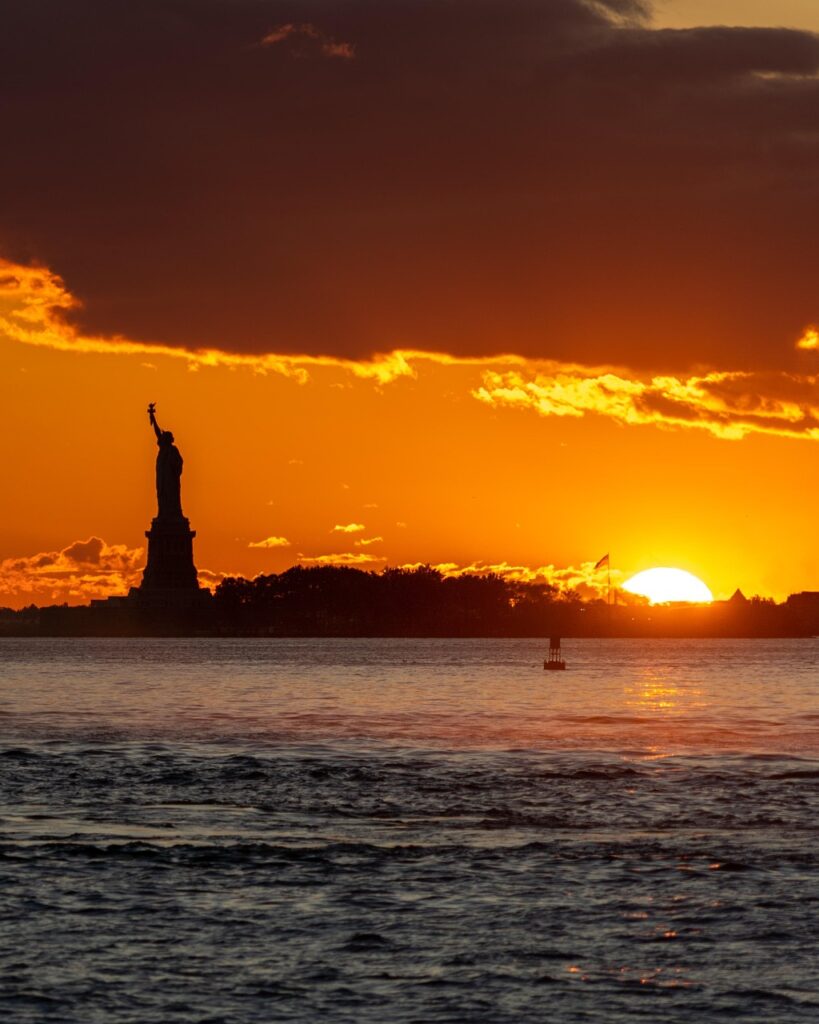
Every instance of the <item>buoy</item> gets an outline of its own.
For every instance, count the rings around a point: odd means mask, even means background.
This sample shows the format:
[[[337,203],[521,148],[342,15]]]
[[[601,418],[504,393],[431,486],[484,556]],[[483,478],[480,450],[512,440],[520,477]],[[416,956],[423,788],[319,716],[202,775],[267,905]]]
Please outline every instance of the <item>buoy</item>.
[[[566,662],[562,659],[561,644],[561,637],[550,637],[550,644],[549,655],[544,661],[544,670],[551,671],[566,670]]]

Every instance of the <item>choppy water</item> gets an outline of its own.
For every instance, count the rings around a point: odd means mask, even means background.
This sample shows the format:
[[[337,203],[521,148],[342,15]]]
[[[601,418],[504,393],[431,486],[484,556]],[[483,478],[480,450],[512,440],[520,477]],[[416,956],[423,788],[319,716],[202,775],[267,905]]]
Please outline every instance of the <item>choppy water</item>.
[[[819,641],[578,641],[567,644],[568,672],[545,675],[542,644],[534,641],[231,641],[5,640],[0,648],[0,1014],[5,1021],[97,1024],[188,1022],[608,1022],[815,1021],[819,1016],[819,967],[815,940],[819,902]]]

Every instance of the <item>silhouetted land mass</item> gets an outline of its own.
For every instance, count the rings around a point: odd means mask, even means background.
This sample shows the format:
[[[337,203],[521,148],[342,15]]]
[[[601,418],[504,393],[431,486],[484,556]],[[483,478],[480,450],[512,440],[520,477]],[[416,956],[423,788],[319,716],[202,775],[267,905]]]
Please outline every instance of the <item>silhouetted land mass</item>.
[[[612,605],[599,600],[583,601],[578,593],[562,591],[546,583],[514,581],[494,574],[447,576],[428,566],[365,571],[349,567],[293,567],[279,574],[224,579],[213,594],[199,585],[193,554],[194,532],[182,511],[181,488],[183,461],[172,433],[158,426],[155,402],[148,405],[149,422],[157,441],[156,472],[157,513],[147,533],[148,555],[140,586],[132,588],[127,596],[96,600],[85,606],[29,607],[20,611],[0,608],[0,636],[217,636],[286,637],[793,637],[819,635],[819,593],[794,594],[783,605],[757,598],[748,601],[738,590],[729,601],[706,606],[651,606],[626,594]]]
[[[347,637],[627,637],[794,637],[819,635],[819,591],[796,594],[780,605],[760,597],[748,600],[738,591],[731,600],[707,606],[689,605],[650,606],[636,602],[611,606],[602,601],[585,601],[545,584],[513,582],[496,575],[445,577],[430,567],[367,572],[353,568],[296,566],[282,573],[260,576],[254,579],[228,578],[219,585],[212,600],[191,606],[164,607],[131,598],[116,598],[82,607],[30,607],[21,611],[0,610],[0,635],[198,636]]]

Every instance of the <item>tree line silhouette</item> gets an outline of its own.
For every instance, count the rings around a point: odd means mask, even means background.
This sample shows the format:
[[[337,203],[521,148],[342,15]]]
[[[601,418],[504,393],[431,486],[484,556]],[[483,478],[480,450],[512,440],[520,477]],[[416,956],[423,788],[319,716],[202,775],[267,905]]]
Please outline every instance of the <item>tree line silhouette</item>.
[[[432,567],[388,568],[380,572],[333,566],[311,567],[295,566],[281,573],[259,576],[254,579],[228,578],[220,583],[214,595],[213,611],[220,625],[243,632],[263,632],[274,635],[463,636],[527,635],[542,630],[545,614],[553,622],[581,600],[575,594],[561,594],[556,587],[543,583],[517,583],[493,574],[447,577]]]
[[[490,573],[448,577],[432,567],[388,568],[379,572],[336,566],[305,567],[298,565],[278,574],[262,575],[250,580],[239,577],[225,578],[210,599],[185,608],[143,604],[125,597],[93,602],[90,606],[0,609],[0,635],[30,635],[356,637],[546,637],[556,634],[567,637],[772,637],[819,635],[819,593],[793,594],[784,604],[761,598],[746,599],[739,591],[731,600],[707,605],[654,606],[625,594],[612,607],[601,599],[583,600],[578,592],[562,590],[545,582],[521,582]]]

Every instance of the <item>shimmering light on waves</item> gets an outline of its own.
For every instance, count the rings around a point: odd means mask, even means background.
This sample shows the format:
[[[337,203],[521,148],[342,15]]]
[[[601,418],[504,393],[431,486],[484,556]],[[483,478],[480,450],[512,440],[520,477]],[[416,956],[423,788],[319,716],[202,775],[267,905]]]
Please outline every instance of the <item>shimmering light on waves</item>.
[[[684,712],[689,694],[683,694],[672,678],[652,669],[645,669],[635,681],[625,688],[625,698],[627,706],[634,708],[640,712],[659,713]]]
[[[630,578],[623,586],[624,590],[636,595],[647,597],[652,604],[675,603],[711,603],[714,599],[710,590],[699,578],[684,570],[673,568],[659,567],[643,571]]]

